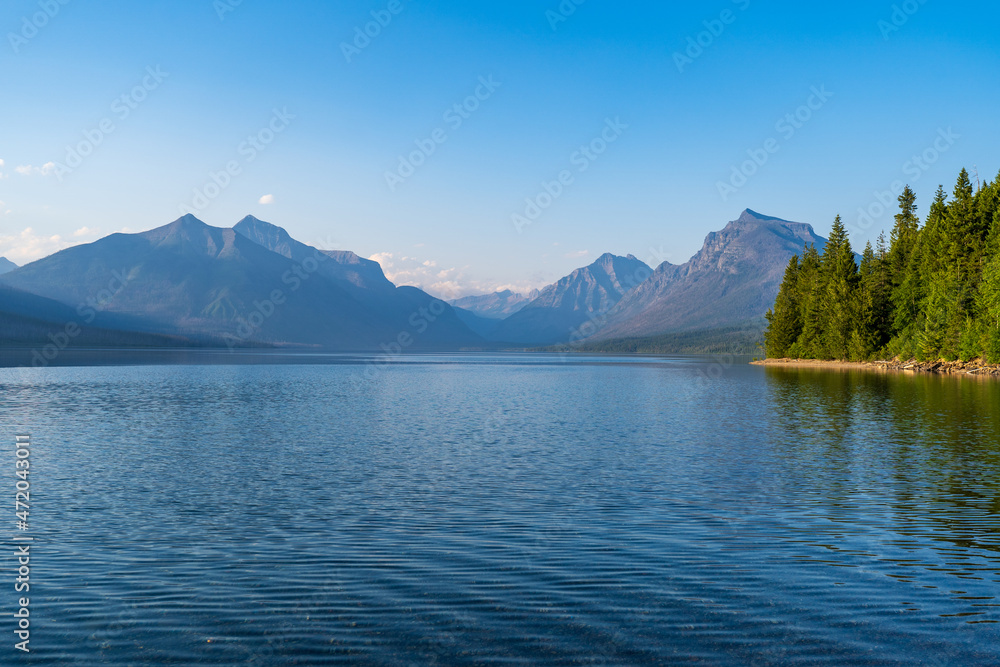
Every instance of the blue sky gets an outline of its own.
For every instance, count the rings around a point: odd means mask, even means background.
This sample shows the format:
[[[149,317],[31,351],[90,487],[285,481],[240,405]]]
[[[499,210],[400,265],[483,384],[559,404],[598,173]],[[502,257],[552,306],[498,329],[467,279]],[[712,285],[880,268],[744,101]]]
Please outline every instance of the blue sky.
[[[891,225],[891,211],[862,220],[859,207],[879,214],[878,195],[900,180],[915,186],[923,215],[939,182],[950,188],[963,165],[992,180],[1000,169],[1000,59],[995,32],[1000,13],[995,3],[847,2],[810,5],[752,0],[682,3],[598,1],[470,2],[421,0],[334,2],[235,0],[147,1],[7,0],[0,11],[0,203],[0,253],[19,263],[120,230],[143,231],[175,220],[185,207],[213,226],[231,226],[248,213],[280,225],[302,241],[380,258],[391,278],[446,296],[544,285],[607,252],[632,253],[649,263],[687,261],[706,237],[746,209],[813,224],[825,236],[836,213],[844,216],[859,247]]]

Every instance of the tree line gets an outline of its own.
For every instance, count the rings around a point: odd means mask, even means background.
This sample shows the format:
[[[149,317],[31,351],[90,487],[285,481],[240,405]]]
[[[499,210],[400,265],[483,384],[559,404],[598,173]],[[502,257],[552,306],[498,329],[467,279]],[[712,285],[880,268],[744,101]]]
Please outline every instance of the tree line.
[[[768,357],[853,360],[902,358],[926,361],[941,359],[969,361],[980,357],[990,363],[1000,363],[1000,179],[974,187],[966,170],[962,169],[950,199],[940,185],[922,226],[917,213],[916,195],[908,185],[898,198],[900,208],[888,242],[882,233],[874,246],[867,242],[859,263],[839,215],[823,252],[810,245],[790,260],[774,308],[767,313],[766,350]]]

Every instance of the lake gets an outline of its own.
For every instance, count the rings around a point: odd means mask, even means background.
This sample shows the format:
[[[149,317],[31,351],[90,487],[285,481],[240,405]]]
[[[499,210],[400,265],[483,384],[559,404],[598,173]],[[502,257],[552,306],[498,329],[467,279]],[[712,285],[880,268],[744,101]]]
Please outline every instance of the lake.
[[[14,547],[4,547],[2,663],[286,665],[642,664],[977,665],[1000,663],[1000,383],[967,378],[757,367],[735,359],[520,355],[413,355],[391,361],[362,355],[133,354],[125,364],[0,369],[0,410],[8,545],[14,536],[15,433],[31,433],[31,654],[14,651]]]

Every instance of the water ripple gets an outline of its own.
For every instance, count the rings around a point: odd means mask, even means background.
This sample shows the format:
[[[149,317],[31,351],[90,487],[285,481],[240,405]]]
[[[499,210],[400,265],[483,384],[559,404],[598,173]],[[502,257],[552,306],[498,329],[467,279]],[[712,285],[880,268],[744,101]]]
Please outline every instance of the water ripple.
[[[590,665],[698,663],[720,664],[939,665],[995,663],[1000,648],[1000,388],[995,384],[956,379],[767,370],[715,360],[585,358],[569,362],[539,355],[409,357],[362,381],[365,357],[263,356],[251,364],[149,365],[0,370],[0,412],[3,422],[33,433],[32,664],[406,665],[519,664]]]

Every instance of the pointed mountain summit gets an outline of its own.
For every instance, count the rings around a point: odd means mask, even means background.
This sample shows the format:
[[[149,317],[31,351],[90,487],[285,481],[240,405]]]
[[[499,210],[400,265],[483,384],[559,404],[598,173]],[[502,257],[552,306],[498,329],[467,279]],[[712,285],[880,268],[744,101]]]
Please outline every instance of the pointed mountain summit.
[[[334,261],[321,263],[320,271],[329,278],[346,281],[348,290],[352,292],[352,287],[364,290],[374,290],[393,291],[397,288],[387,279],[378,263],[361,257],[350,251],[341,251],[319,250],[320,253]],[[317,249],[294,239],[282,227],[260,220],[253,216],[247,216],[232,228],[240,234],[261,246],[271,251],[297,262],[314,255]]]
[[[747,209],[721,231],[708,234],[701,250],[688,262],[680,266],[665,264],[658,267],[652,278],[624,297],[608,314],[607,323],[594,338],[599,339],[652,336],[671,332],[731,326],[761,319],[774,302],[788,262],[793,255],[800,254],[805,244],[814,244],[821,252],[827,240],[815,234],[811,225],[787,221]]]
[[[326,338],[357,341],[354,331],[373,336],[377,328],[364,311],[345,291],[327,281],[305,280],[294,274],[294,263],[269,251],[232,230],[212,227],[190,214],[168,224],[143,233],[110,235],[93,243],[72,247],[0,276],[1,282],[73,306],[90,302],[98,303],[102,312],[135,316],[147,321],[147,330],[163,333],[196,334],[224,337],[237,342],[318,342]],[[351,329],[310,308],[309,303],[327,303],[333,312],[338,310],[358,325]],[[281,316],[264,317],[260,310],[271,312],[268,302],[275,290],[281,290],[287,301],[280,310]],[[249,319],[254,312],[263,320],[255,324]]]
[[[0,275],[7,273],[19,267],[13,262],[4,257],[0,257]]]
[[[294,239],[282,228],[248,215],[234,227],[234,231],[264,248],[302,265],[319,260],[316,265],[316,273],[337,286],[366,308],[375,320],[394,333],[384,341],[394,341],[400,333],[414,329],[413,319],[426,320],[427,328],[417,326],[421,331],[421,343],[432,346],[449,345],[475,345],[483,341],[465,324],[450,305],[414,287],[397,287],[386,278],[380,264],[371,260],[365,259],[350,251],[320,250]],[[420,312],[436,312],[432,319],[423,317]]]
[[[179,253],[183,255],[200,256],[219,258],[239,255],[237,246],[242,243],[232,230],[212,227],[192,215],[188,214],[164,226],[135,235],[146,240],[154,247]],[[133,236],[124,234],[114,234],[107,238]],[[95,243],[102,243],[103,239]]]
[[[265,222],[249,214],[232,228],[247,238],[267,249],[292,259],[296,246],[305,246],[291,238],[285,229],[271,223]]]
[[[634,256],[620,257],[607,252],[590,265],[576,270],[554,284],[544,288],[534,300],[501,323],[491,334],[491,339],[511,343],[534,344],[549,344],[568,340],[585,322],[601,316],[609,310],[627,293],[645,281],[654,271]]]
[[[238,230],[211,227],[190,214],[159,228],[137,234],[115,234],[89,244],[69,248],[0,276],[1,283],[77,308],[79,304],[96,303],[103,314],[116,314],[143,321],[142,330],[160,333],[211,336],[233,345],[264,343],[279,345],[305,345],[334,349],[377,349],[382,344],[396,341],[401,332],[411,332],[414,348],[481,344],[482,340],[462,324],[449,306],[414,288],[395,288],[380,271],[360,260],[346,269],[334,258],[291,238],[283,229],[254,219],[245,219]],[[334,253],[351,261],[352,253]],[[422,314],[436,312],[433,319]],[[369,279],[376,287],[365,286]]]

